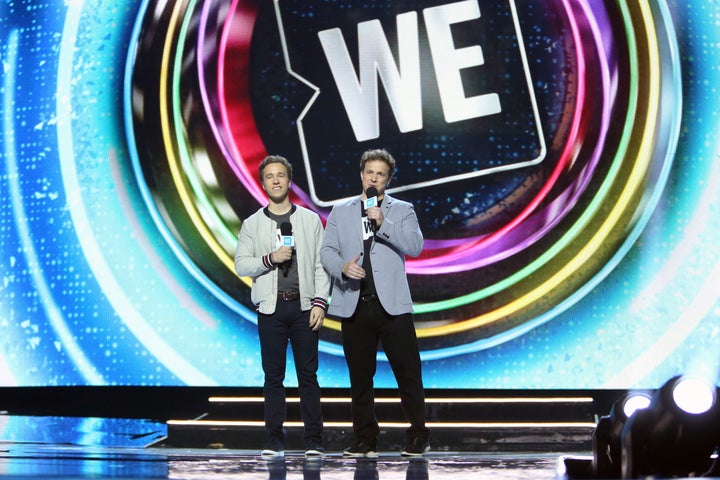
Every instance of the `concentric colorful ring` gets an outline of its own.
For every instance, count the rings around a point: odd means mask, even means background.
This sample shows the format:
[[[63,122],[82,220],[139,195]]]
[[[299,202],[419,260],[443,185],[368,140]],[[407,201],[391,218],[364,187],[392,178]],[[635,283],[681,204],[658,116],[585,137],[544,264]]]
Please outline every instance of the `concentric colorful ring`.
[[[562,21],[562,36],[553,39],[550,29],[543,34],[561,44],[564,65],[562,114],[547,134],[551,152],[544,168],[525,179],[532,194],[524,199],[525,205],[495,229],[458,238],[424,227],[427,240],[422,257],[408,260],[416,311],[417,330],[425,358],[451,356],[460,351],[477,350],[514,337],[554,317],[604,278],[641,233],[665,184],[676,146],[681,105],[678,94],[680,81],[674,34],[666,10],[646,2],[618,2],[618,9],[583,1],[558,0],[541,4]],[[150,209],[159,212],[160,226],[188,259],[189,268],[209,280],[209,289],[248,321],[255,321],[251,305],[242,302],[250,279],[232,280],[235,235],[243,219],[266,201],[257,181],[257,164],[268,152],[252,119],[249,62],[257,2],[236,0],[227,5],[220,2],[190,0],[171,4],[149,2],[137,40],[126,101],[130,112],[139,94],[158,97],[157,104],[144,103],[144,110],[133,114],[134,147],[137,179],[153,193],[145,198]],[[336,344],[339,324],[328,319],[323,351],[341,354]],[[314,209],[325,219],[327,210],[314,206],[300,185],[293,184],[294,201]],[[142,42],[149,35],[154,42]]]

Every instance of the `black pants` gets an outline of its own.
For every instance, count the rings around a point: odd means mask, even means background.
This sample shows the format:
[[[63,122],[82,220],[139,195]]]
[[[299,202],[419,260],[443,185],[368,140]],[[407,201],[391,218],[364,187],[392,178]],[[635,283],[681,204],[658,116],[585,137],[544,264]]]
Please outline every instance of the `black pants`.
[[[283,384],[286,370],[286,356],[288,340],[291,344],[298,382],[298,390],[300,399],[301,415],[304,425],[304,441],[307,448],[321,443],[323,420],[321,409],[321,390],[317,381],[318,358],[318,332],[312,330],[309,325],[309,311],[301,312],[299,300],[286,301],[278,299],[276,310],[272,315],[258,314],[258,329],[261,348],[262,365],[264,373],[264,389],[265,422],[269,441],[277,440],[284,444],[285,430],[283,426],[287,416],[285,388]]]
[[[411,313],[393,317],[385,311],[378,299],[368,301],[360,300],[354,315],[342,322],[342,337],[344,352],[349,371],[351,387],[353,428],[357,440],[375,445],[379,434],[379,427],[375,412],[374,389],[373,379],[376,372],[377,352],[378,342],[382,345],[398,385],[403,413],[410,426],[407,431],[408,437],[425,437],[429,434],[425,424],[425,400],[420,358],[416,335]]]

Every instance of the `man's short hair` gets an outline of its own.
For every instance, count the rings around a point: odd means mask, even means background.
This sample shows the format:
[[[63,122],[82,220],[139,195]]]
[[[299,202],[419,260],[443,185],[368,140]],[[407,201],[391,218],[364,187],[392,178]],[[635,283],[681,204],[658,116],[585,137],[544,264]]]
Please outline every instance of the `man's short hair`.
[[[388,177],[388,181],[392,179],[395,169],[396,164],[395,160],[392,156],[387,150],[383,149],[371,149],[364,152],[361,157],[360,162],[360,171],[363,171],[367,162],[373,160],[379,160],[383,161],[387,164],[389,168]]]
[[[286,168],[289,180],[292,181],[293,175],[293,170],[292,166],[288,160],[284,157],[279,155],[269,155],[263,159],[259,166],[259,174],[260,182],[263,183],[263,171],[266,166],[273,163],[279,163],[283,164]]]

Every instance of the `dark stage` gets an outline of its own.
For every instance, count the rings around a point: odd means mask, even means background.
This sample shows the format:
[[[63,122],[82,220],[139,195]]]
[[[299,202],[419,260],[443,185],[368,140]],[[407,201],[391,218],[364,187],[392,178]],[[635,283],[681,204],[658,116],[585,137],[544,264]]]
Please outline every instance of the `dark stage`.
[[[305,458],[302,448],[297,393],[289,390],[286,452],[284,458],[267,460],[258,456],[264,442],[262,398],[258,390],[238,389],[77,387],[5,389],[0,408],[0,475],[6,478],[177,478],[348,479],[428,479],[432,478],[475,479],[588,479],[593,454],[592,435],[599,417],[606,414],[619,391],[500,391],[428,392],[427,404],[432,450],[422,458],[406,458],[398,454],[404,442],[404,428],[398,400],[390,391],[377,391],[377,410],[382,432],[378,441],[379,457],[375,459],[343,458],[341,451],[352,441],[348,401],[345,390],[326,391],[323,401],[326,455],[320,459]]]
[[[265,460],[258,455],[264,441],[261,391],[242,389],[65,387],[6,389],[0,404],[0,473],[5,477],[48,478],[260,478],[347,479],[500,478],[504,479],[557,478],[565,456],[585,456],[591,451],[591,433],[597,413],[607,408],[607,399],[584,392],[471,391],[461,392],[428,391],[427,405],[432,449],[425,457],[408,459],[399,454],[405,435],[398,399],[389,391],[377,391],[377,409],[382,431],[378,445],[378,459],[343,458],[341,452],[351,441],[349,401],[344,390],[325,391],[323,403],[326,455],[321,459],[306,459],[301,448],[301,430],[296,392],[289,389],[286,454],[283,460]]]

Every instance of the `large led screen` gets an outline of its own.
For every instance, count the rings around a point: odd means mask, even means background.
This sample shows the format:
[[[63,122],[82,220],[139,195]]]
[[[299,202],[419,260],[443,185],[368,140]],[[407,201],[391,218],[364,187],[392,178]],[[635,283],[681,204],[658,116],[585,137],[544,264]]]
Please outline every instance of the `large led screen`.
[[[232,258],[242,220],[267,203],[256,170],[266,154],[285,155],[296,167],[290,198],[326,219],[333,205],[360,193],[359,157],[367,148],[388,148],[399,164],[389,192],[414,204],[426,240],[421,256],[406,259],[427,389],[585,389],[657,387],[674,374],[696,372],[716,378],[720,354],[720,3],[706,0],[377,0],[217,0],[21,1],[0,3],[2,134],[0,141],[0,386],[108,385],[257,387],[262,384],[255,311],[250,299],[250,279],[236,276]],[[326,388],[349,386],[337,319],[327,319],[321,332],[319,381]],[[395,387],[393,375],[380,350],[376,387]],[[297,385],[291,363],[286,385]]]

